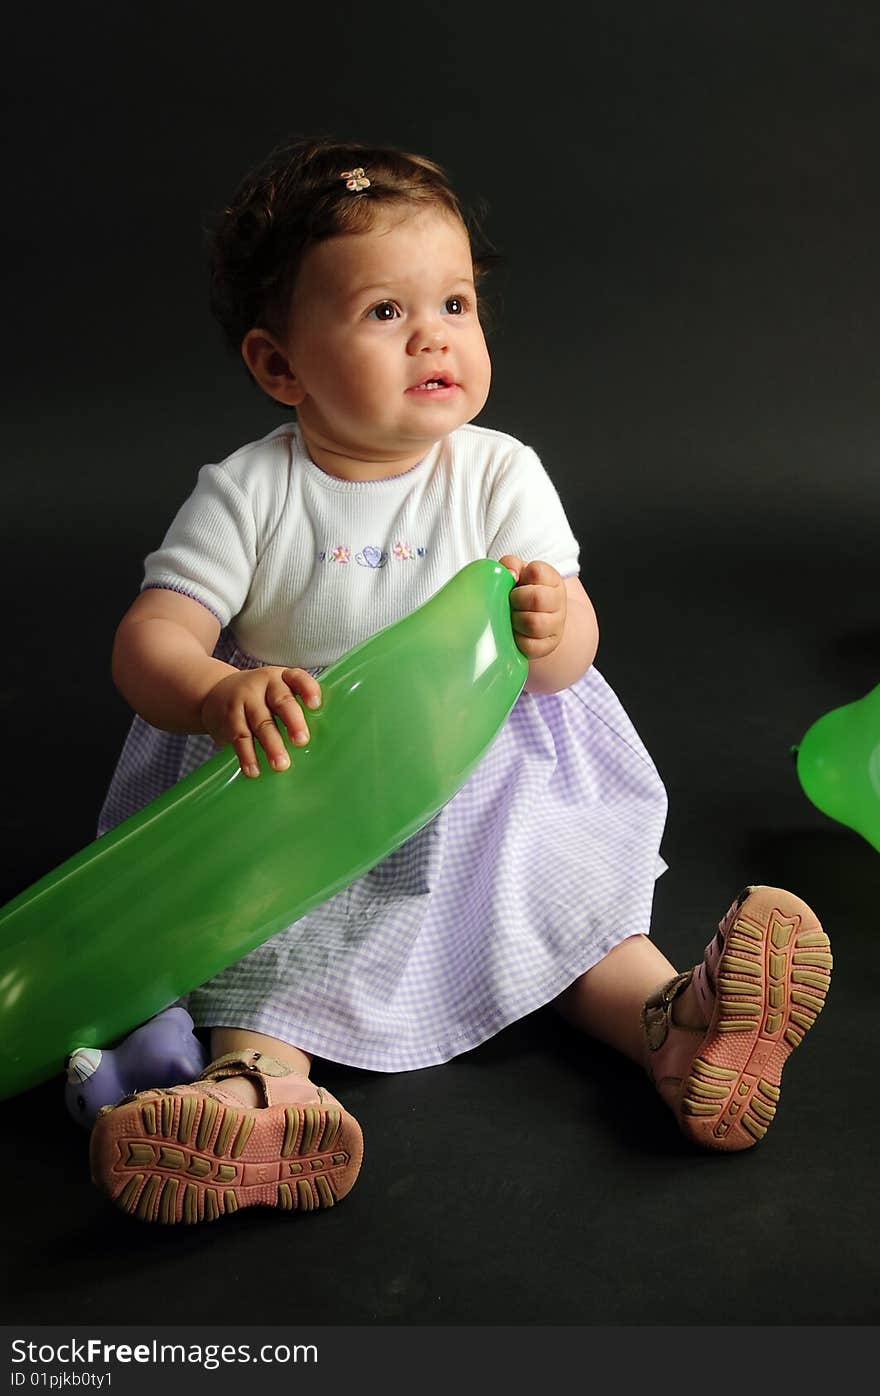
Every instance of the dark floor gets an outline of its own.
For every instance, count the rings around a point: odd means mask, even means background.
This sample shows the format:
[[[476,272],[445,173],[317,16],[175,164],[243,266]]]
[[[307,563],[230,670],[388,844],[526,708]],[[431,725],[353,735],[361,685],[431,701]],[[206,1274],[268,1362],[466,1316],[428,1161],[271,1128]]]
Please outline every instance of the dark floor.
[[[693,962],[734,894],[747,880],[790,885],[815,907],[831,936],[837,964],[826,1011],[787,1069],[779,1114],[765,1142],[742,1156],[718,1157],[690,1149],[637,1070],[569,1030],[546,1008],[445,1067],[388,1077],[323,1064],[316,1074],[361,1119],[367,1140],[364,1169],[354,1193],[332,1212],[293,1218],[252,1211],[199,1228],[148,1228],[107,1207],[89,1182],[85,1135],[64,1114],[59,1080],[6,1104],[8,1148],[2,1152],[6,1270],[5,1322],[37,1324],[241,1322],[364,1325],[862,1325],[878,1321],[876,1032],[880,947],[877,933],[878,853],[856,834],[816,812],[799,788],[789,749],[818,715],[867,692],[880,669],[868,521],[851,520],[845,536],[828,516],[782,517],[771,509],[747,524],[731,510],[710,531],[653,518],[625,554],[610,541],[593,549],[593,588],[603,621],[602,671],[623,697],[668,783],[671,804],[664,853],[671,867],[657,887],[655,936],[675,963]],[[21,812],[18,847],[5,882],[10,896],[66,854],[63,831],[45,832],[52,859],[40,863],[40,817]],[[88,741],[74,734],[66,747],[71,828],[86,829],[89,782],[76,786],[77,761],[86,766]],[[248,1293],[245,1309],[230,1314],[229,1295]],[[109,762],[116,732],[101,748],[98,764]],[[108,722],[122,721],[107,697]]]

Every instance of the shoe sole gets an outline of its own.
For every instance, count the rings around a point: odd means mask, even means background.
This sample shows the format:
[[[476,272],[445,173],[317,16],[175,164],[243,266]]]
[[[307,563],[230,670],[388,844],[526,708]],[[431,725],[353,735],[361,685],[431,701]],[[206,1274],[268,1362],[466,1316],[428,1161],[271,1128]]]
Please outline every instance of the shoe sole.
[[[700,1146],[729,1151],[749,1148],[764,1138],[777,1110],[783,1065],[814,1024],[825,1003],[833,963],[829,939],[810,907],[791,893],[772,887],[747,887],[720,923],[725,946],[717,970],[715,1007],[709,1028],[681,1088],[678,1113],[682,1131]]]
[[[165,1224],[208,1222],[253,1205],[305,1212],[328,1208],[345,1196],[357,1178],[363,1155],[363,1138],[357,1121],[336,1105],[278,1105],[257,1109],[231,1107],[202,1092],[157,1092],[140,1095],[100,1116],[91,1135],[90,1156],[92,1179],[117,1207],[140,1220]]]

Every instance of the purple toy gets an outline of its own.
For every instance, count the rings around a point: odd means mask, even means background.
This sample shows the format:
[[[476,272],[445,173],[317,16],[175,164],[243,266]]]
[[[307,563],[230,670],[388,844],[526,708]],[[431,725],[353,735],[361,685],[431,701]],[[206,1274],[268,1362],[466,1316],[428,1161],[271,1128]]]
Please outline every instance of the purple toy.
[[[116,1104],[123,1096],[142,1089],[174,1085],[191,1081],[201,1073],[208,1063],[207,1054],[193,1032],[194,1024],[188,1012],[181,1005],[172,1005],[132,1032],[113,1049],[77,1048],[68,1059],[65,1103],[71,1116],[86,1128],[91,1128],[102,1106]]]

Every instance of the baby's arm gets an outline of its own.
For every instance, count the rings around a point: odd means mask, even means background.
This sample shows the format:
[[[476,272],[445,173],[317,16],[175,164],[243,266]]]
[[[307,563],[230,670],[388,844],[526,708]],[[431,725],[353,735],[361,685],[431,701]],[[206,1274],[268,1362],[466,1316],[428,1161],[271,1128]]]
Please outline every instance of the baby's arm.
[[[151,588],[140,594],[119,625],[113,646],[112,675],[121,694],[146,721],[163,730],[181,733],[208,732],[218,744],[232,744],[244,773],[253,776],[259,774],[254,745],[256,736],[274,769],[285,769],[290,763],[273,715],[281,717],[294,744],[303,745],[309,736],[304,714],[293,694],[299,694],[312,708],[320,703],[320,685],[303,670],[270,665],[242,672],[212,656],[220,631],[219,621],[196,600],[170,590]]]
[[[527,691],[535,693],[553,693],[569,686],[584,674],[593,662],[598,646],[598,624],[592,604],[578,578],[563,578],[550,564],[539,561],[525,562],[514,555],[506,555],[499,561],[512,572],[515,582],[510,598],[512,619],[517,645],[529,661],[529,672],[525,687]]]

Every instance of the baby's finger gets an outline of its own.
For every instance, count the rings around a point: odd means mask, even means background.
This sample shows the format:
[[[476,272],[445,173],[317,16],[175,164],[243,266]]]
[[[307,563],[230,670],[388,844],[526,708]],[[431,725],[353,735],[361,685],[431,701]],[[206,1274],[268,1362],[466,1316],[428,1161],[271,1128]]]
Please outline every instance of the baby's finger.
[[[547,638],[557,633],[561,628],[556,613],[533,611],[512,611],[512,625],[515,633],[529,638],[540,639]]]
[[[557,648],[560,637],[553,635],[541,638],[531,638],[521,635],[516,635],[516,644],[519,649],[530,662],[543,658],[552,653]]]
[[[305,670],[300,668],[284,668],[281,677],[291,690],[302,698],[308,708],[315,709],[320,707],[322,697],[320,684],[316,678]]]
[[[513,610],[519,612],[541,612],[554,613],[564,608],[560,604],[560,595],[558,589],[545,585],[518,585],[512,589],[510,603]]]
[[[523,560],[515,555],[505,555],[499,559],[500,564],[507,568],[512,574],[516,583],[518,581],[522,570],[524,566]]]
[[[230,740],[233,748],[237,755],[242,773],[249,778],[257,778],[260,773],[252,735],[249,730],[246,735],[233,736]]]
[[[519,585],[544,585],[554,587],[562,585],[562,577],[553,566],[540,560],[534,560],[521,565],[519,576]]]
[[[267,689],[266,701],[270,710],[281,718],[291,739],[296,745],[303,746],[309,741],[309,729],[300,704],[288,685],[280,679]]]
[[[211,735],[218,744],[229,743],[237,755],[242,772],[251,779],[260,775],[252,734],[243,701],[227,701],[223,703],[222,711],[216,725],[210,729]]]
[[[258,705],[255,703],[246,707],[246,714],[250,730],[265,752],[270,766],[277,771],[286,770],[291,763],[282,737],[275,719],[264,702]]]

